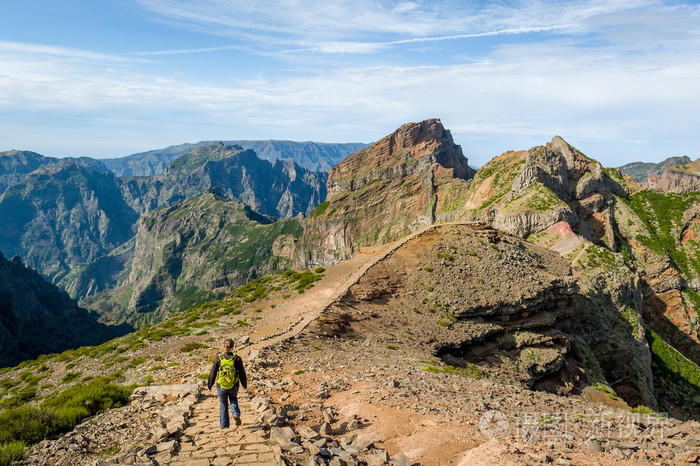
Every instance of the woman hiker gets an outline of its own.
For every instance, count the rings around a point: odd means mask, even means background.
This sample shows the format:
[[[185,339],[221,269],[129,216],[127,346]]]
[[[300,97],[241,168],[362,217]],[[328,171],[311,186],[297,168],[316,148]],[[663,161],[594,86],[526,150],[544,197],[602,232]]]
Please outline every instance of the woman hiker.
[[[230,401],[232,415],[237,427],[241,425],[240,412],[237,396],[239,388],[239,383],[247,392],[247,380],[241,357],[233,353],[233,339],[227,339],[224,341],[223,354],[218,354],[213,363],[208,379],[208,388],[211,389],[216,382],[220,403],[220,425],[222,429],[229,428],[230,424],[228,410],[228,406]]]

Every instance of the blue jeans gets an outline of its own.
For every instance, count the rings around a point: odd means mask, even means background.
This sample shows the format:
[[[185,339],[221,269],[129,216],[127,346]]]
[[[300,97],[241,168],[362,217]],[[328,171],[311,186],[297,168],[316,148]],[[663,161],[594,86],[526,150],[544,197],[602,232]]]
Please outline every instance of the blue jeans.
[[[230,401],[231,410],[233,417],[240,416],[240,409],[239,409],[237,396],[239,388],[238,382],[233,388],[227,390],[223,389],[216,384],[220,402],[220,425],[222,429],[230,427],[230,423],[228,411],[229,401]]]

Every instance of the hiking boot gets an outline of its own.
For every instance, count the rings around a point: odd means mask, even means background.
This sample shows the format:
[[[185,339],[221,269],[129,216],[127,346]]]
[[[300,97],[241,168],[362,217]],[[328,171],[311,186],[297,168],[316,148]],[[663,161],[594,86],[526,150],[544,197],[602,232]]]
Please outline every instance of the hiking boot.
[[[242,422],[240,416],[234,416],[233,419],[237,427],[241,425]]]

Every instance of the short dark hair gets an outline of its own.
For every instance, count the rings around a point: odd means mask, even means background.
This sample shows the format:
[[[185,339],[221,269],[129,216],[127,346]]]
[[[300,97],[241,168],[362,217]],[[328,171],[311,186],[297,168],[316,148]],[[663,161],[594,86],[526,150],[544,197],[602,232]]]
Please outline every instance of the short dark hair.
[[[224,348],[228,349],[232,349],[234,345],[234,344],[233,340],[229,338],[224,341]]]

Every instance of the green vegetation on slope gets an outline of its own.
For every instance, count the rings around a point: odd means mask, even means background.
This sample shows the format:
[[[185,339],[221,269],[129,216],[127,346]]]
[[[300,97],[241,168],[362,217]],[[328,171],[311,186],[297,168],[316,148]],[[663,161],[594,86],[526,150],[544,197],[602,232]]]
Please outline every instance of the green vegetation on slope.
[[[683,214],[694,204],[700,201],[700,192],[684,194],[664,193],[647,190],[631,194],[627,202],[637,215],[645,224],[651,236],[638,235],[635,239],[640,243],[658,254],[667,255],[686,276],[691,276],[691,269],[696,275],[700,275],[700,256],[692,256],[687,254],[678,240],[680,232],[683,227]],[[697,241],[688,241],[695,250],[699,246]]]
[[[655,382],[663,387],[665,393],[671,397],[674,402],[685,406],[695,413],[700,409],[700,370],[697,365],[688,359],[666,342],[652,330],[647,330],[647,337],[652,355]]]
[[[69,431],[85,419],[107,409],[122,406],[127,403],[133,388],[108,383],[105,379],[99,379],[83,385],[74,386],[45,400],[39,405],[24,405],[8,409],[0,413],[0,462],[16,459],[23,457],[25,447],[35,444],[45,439],[54,438],[62,433]]]
[[[105,410],[126,404],[134,386],[121,386],[114,383],[120,380],[136,380],[143,384],[153,383],[153,374],[179,363],[174,362],[152,365],[157,361],[163,361],[163,356],[154,357],[149,350],[149,342],[194,335],[202,336],[221,325],[247,326],[256,319],[261,308],[253,310],[251,304],[267,298],[273,291],[287,298],[295,291],[302,294],[323,277],[324,268],[320,267],[313,271],[298,272],[290,270],[262,277],[242,286],[225,298],[214,302],[208,302],[175,314],[160,324],[147,326],[126,336],[93,347],[87,346],[53,355],[42,355],[35,360],[23,362],[15,367],[0,370],[0,375],[15,371],[15,376],[3,378],[0,382],[0,426],[0,466],[22,458],[27,447],[44,439],[53,438],[72,429],[85,419]],[[206,343],[192,341],[180,346],[180,352],[194,352],[210,349]],[[109,376],[95,379],[83,376],[90,366],[113,371]],[[47,382],[57,365],[65,365],[66,372],[55,387]]]

